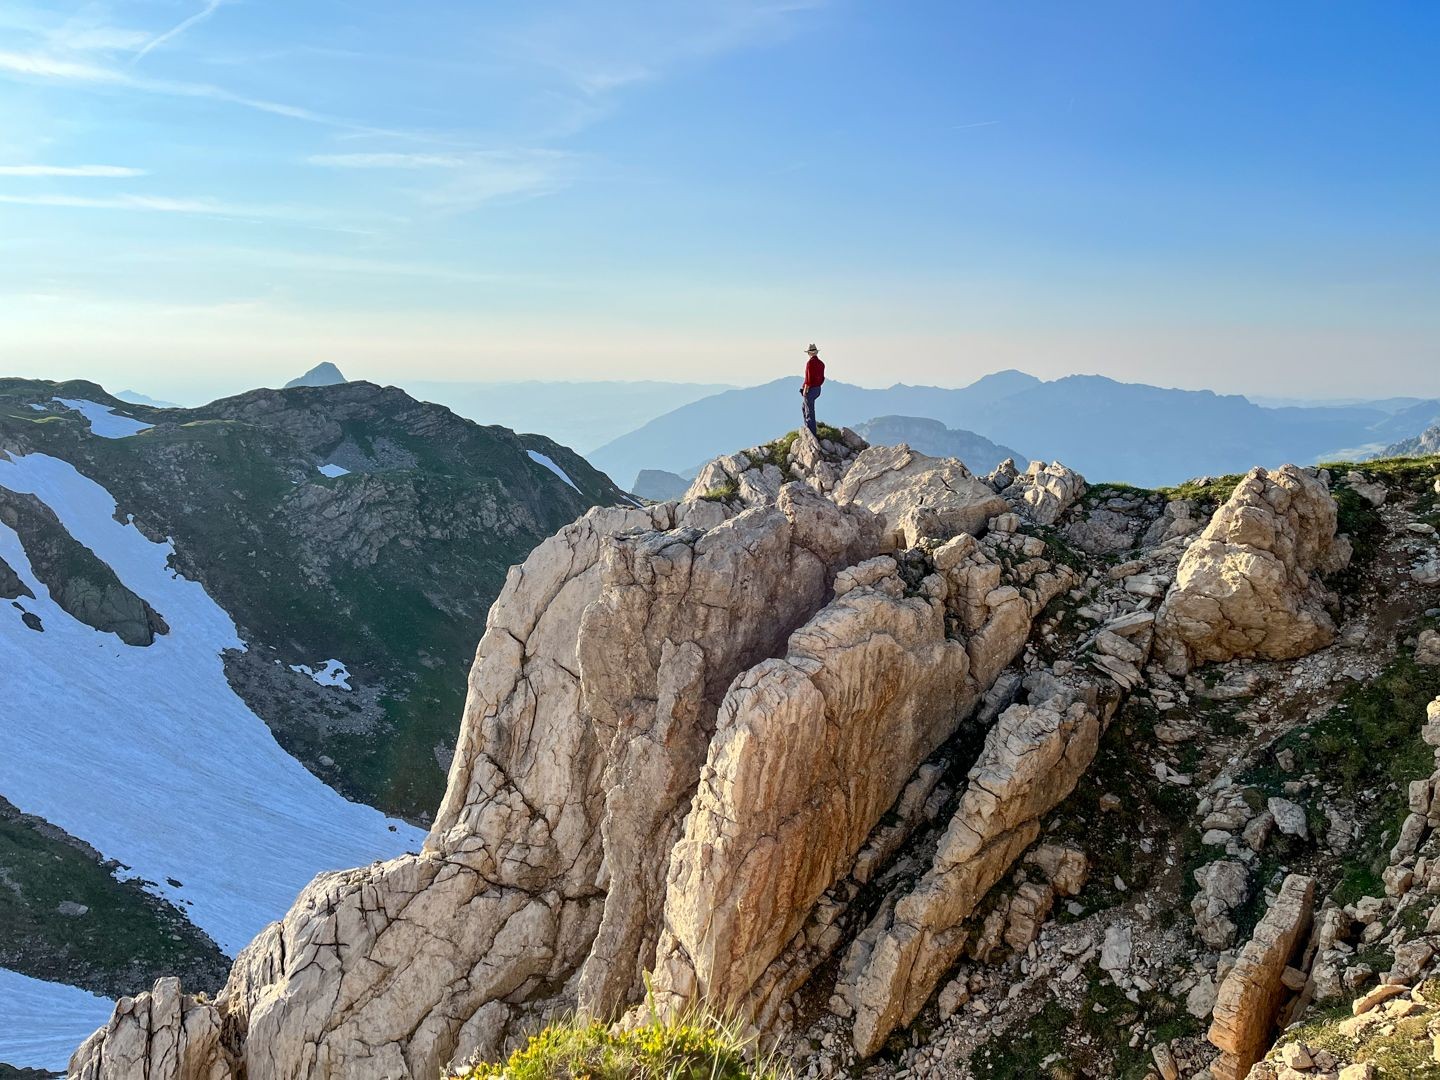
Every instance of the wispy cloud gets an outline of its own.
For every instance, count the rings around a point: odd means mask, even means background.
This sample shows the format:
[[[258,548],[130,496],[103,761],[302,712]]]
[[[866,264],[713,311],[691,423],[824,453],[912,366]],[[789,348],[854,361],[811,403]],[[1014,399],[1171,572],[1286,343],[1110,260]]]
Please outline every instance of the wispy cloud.
[[[147,175],[145,170],[127,167],[107,165],[89,165],[67,166],[36,164],[0,165],[0,176],[37,177],[131,178]]]
[[[574,89],[589,98],[603,97],[636,84],[658,80],[677,67],[739,49],[782,42],[797,31],[799,17],[826,7],[831,0],[697,0],[684,4],[656,5],[625,0],[613,0],[606,4],[580,5],[579,10],[533,16],[503,35],[507,48],[544,68],[560,73]]]
[[[951,125],[951,130],[965,130],[998,125],[1002,122],[998,120],[988,120],[982,121]]]
[[[175,39],[194,26],[209,19],[227,0],[206,0],[202,9],[149,41],[137,51],[131,63],[137,63],[151,52]]]
[[[412,134],[375,128],[294,105],[238,94],[210,84],[156,79],[135,75],[123,70],[57,57],[44,53],[0,51],[0,71],[47,80],[133,89],[142,92],[169,96],[215,100],[266,113],[326,126],[367,134],[410,138]]]
[[[463,212],[494,200],[507,197],[535,197],[559,190],[569,184],[577,156],[566,152],[546,149],[516,149],[444,154],[377,152],[311,155],[305,159],[308,164],[326,168],[417,171],[440,170],[445,177],[444,183],[414,193],[421,205],[445,212]]]
[[[322,154],[310,155],[305,159],[307,163],[323,167],[357,169],[446,169],[466,167],[473,159],[466,155],[450,154],[397,153],[379,152],[375,153]]]
[[[363,236],[373,235],[373,229],[357,228],[329,220],[321,213],[302,207],[255,205],[235,203],[209,197],[182,197],[156,196],[128,193],[109,196],[85,196],[48,193],[30,195],[0,194],[0,204],[75,209],[187,215],[248,222],[273,222],[301,228]]]
[[[234,217],[257,217],[274,216],[273,212],[257,208],[234,205],[208,198],[180,198],[126,194],[111,196],[81,196],[57,194],[18,195],[0,194],[0,203],[20,205],[99,209],[137,210],[159,212]]]

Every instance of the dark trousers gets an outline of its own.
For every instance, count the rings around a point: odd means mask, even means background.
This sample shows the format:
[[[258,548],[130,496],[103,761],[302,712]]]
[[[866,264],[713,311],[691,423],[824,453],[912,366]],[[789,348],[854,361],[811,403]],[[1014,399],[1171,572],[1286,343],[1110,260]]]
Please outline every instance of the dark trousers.
[[[815,386],[802,390],[802,415],[805,426],[812,434],[816,434],[815,401],[821,393],[821,387]]]

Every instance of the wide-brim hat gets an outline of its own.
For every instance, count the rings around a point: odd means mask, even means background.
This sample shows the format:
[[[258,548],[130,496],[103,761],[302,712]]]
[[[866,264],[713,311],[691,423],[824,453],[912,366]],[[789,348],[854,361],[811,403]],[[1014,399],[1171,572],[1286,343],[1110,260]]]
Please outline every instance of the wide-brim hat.
[[[806,353],[813,355],[817,355],[819,351],[816,345],[812,343],[807,348]]]

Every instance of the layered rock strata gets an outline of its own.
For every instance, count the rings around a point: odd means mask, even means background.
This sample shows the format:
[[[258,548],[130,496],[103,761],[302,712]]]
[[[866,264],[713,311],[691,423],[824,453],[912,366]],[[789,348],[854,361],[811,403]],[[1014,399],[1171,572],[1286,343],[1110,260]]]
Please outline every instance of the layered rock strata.
[[[960,956],[974,929],[966,923],[984,897],[1039,834],[1041,817],[1068,795],[1094,756],[1100,737],[1118,701],[1118,694],[1083,681],[1067,682],[1045,679],[1032,689],[1032,703],[1011,705],[988,734],[979,760],[969,773],[967,786],[929,867],[913,889],[887,903],[853,945],[844,963],[843,987],[855,1011],[853,1044],[862,1056],[876,1052],[893,1029],[914,1019],[946,972]]]
[[[1242,1080],[1269,1047],[1277,1019],[1286,997],[1293,992],[1286,987],[1285,972],[1307,941],[1315,890],[1315,879],[1293,873],[1286,878],[1277,896],[1220,986],[1208,1038],[1223,1053],[1210,1069],[1215,1080]]]

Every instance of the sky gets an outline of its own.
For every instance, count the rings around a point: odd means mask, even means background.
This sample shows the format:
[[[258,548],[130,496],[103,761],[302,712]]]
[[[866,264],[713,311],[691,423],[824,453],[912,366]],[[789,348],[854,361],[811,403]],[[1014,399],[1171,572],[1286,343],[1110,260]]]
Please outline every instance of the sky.
[[[1026,0],[463,0],[398,4],[390,0],[5,0],[0,15],[0,374],[95,380],[176,400],[278,383],[325,359],[372,380],[657,379],[745,384],[799,371],[806,343],[820,343],[832,376],[865,385],[960,384],[1011,366],[1048,378],[1083,372],[1163,385],[1315,398],[1440,392],[1440,7],[1429,0],[1361,4],[1310,0]]]

